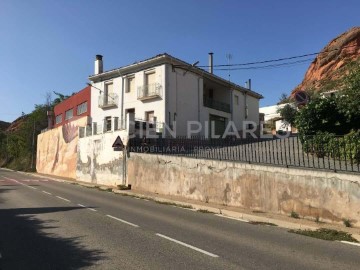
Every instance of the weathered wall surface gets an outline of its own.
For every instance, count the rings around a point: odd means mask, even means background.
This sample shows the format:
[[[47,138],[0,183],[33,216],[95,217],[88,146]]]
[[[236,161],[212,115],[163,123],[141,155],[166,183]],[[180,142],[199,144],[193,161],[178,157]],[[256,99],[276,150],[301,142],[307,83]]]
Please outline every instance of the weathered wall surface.
[[[360,226],[360,177],[356,175],[267,166],[186,158],[179,157],[131,153],[128,163],[128,181],[134,189],[145,190],[161,194],[174,195],[202,201],[207,201],[232,206],[236,206],[269,212],[287,214],[294,211],[305,217],[319,217],[325,221],[342,222],[343,218],[350,219],[355,226]]]
[[[37,172],[47,174],[71,178],[75,178],[77,159],[78,127],[85,126],[87,122],[87,117],[85,116],[64,125],[39,134],[37,140],[37,153],[36,166]]]
[[[76,171],[76,176],[77,180],[104,185],[114,186],[123,184],[123,171],[124,173],[123,155],[123,151],[114,151],[112,146],[117,137],[120,136],[124,144],[128,143],[125,131],[116,131],[92,136],[79,139],[78,148],[78,155]]]

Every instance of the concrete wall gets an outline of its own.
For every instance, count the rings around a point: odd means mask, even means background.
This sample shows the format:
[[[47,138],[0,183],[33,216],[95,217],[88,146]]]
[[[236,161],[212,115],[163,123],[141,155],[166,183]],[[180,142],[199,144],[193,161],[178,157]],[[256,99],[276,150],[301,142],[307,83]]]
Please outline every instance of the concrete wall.
[[[76,176],[77,180],[87,182],[104,185],[114,186],[122,184],[124,179],[123,176],[123,151],[114,151],[112,146],[117,137],[120,136],[124,144],[127,144],[127,136],[125,132],[121,131],[116,131],[88,137],[80,138],[78,144],[77,153],[78,159],[77,157]]]
[[[39,134],[37,140],[37,151],[36,168],[39,173],[47,174],[71,178],[75,178],[76,174],[77,155],[78,131],[79,127],[86,126],[89,118],[85,116],[64,125]]]
[[[224,162],[168,156],[132,153],[128,162],[128,181],[134,189],[144,190],[161,194],[173,195],[201,201],[207,201],[231,206],[235,206],[276,213],[289,214],[294,211],[305,217],[318,217],[327,221],[340,222],[344,219],[351,219],[354,226],[360,226],[360,177],[356,175],[267,166],[229,162]]]

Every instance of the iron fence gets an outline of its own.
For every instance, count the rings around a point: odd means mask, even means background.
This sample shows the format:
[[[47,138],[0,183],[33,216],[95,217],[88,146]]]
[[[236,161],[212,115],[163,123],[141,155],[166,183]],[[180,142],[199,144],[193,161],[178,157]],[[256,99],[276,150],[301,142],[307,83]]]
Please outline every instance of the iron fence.
[[[289,167],[301,167],[337,171],[360,172],[360,145],[359,141],[351,141],[347,140],[343,137],[336,137],[334,141],[330,145],[320,144],[315,141],[309,136],[300,139],[298,136],[291,136],[286,138],[263,138],[255,139],[251,138],[241,139],[237,138],[215,139],[209,139],[201,137],[185,138],[187,137],[169,138],[158,138],[154,139],[146,138],[134,138],[130,139],[128,148],[130,152],[167,155],[172,155],[206,159],[221,160],[277,165]]]

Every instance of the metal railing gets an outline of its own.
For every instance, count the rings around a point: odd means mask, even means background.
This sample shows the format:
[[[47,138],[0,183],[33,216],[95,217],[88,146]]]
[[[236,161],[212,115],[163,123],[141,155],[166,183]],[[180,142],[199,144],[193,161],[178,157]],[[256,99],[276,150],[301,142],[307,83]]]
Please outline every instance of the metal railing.
[[[118,95],[114,93],[109,93],[111,94],[102,94],[99,96],[98,103],[99,108],[105,108],[113,106],[117,106],[118,104]]]
[[[203,105],[206,107],[207,107],[218,110],[229,113],[231,112],[230,105],[231,104],[229,104],[212,99],[213,98],[204,97],[203,101]]]
[[[84,127],[79,127],[79,137],[82,138],[92,136],[92,126],[90,125],[88,125]]]
[[[135,130],[139,130],[141,129],[143,130],[152,129],[157,133],[162,133],[164,127],[164,123],[163,122],[153,121],[148,121],[143,119],[137,118],[135,118],[134,125]]]
[[[292,136],[287,138],[249,139],[225,138],[227,139],[207,139],[202,137],[190,138],[183,137],[175,138],[141,139],[143,138],[131,138],[129,142],[129,152],[184,156],[188,157],[218,160],[223,160],[253,163],[276,165],[288,167],[300,167],[336,171],[343,171],[360,173],[360,141],[351,141],[347,140],[343,137],[337,137],[331,145],[322,145],[315,142],[309,137],[305,140],[301,140],[296,136]]]
[[[114,122],[114,129],[115,131],[122,130],[126,130],[126,126],[127,122],[126,123],[126,118],[115,117]]]
[[[140,100],[150,99],[151,98],[162,97],[162,85],[158,83],[152,83],[154,84],[149,84],[141,86],[138,87],[137,92],[137,98]]]

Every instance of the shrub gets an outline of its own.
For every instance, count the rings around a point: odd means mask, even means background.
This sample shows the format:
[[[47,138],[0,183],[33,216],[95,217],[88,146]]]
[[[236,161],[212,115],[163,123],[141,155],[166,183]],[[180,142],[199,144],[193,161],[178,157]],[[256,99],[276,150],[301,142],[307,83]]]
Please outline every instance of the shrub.
[[[299,136],[303,146],[303,150],[308,153],[313,154],[320,158],[324,158],[325,156],[337,159],[350,161],[354,163],[360,163],[360,131],[351,131],[350,133],[342,137],[336,136],[334,134],[327,132],[319,132],[312,136]]]

